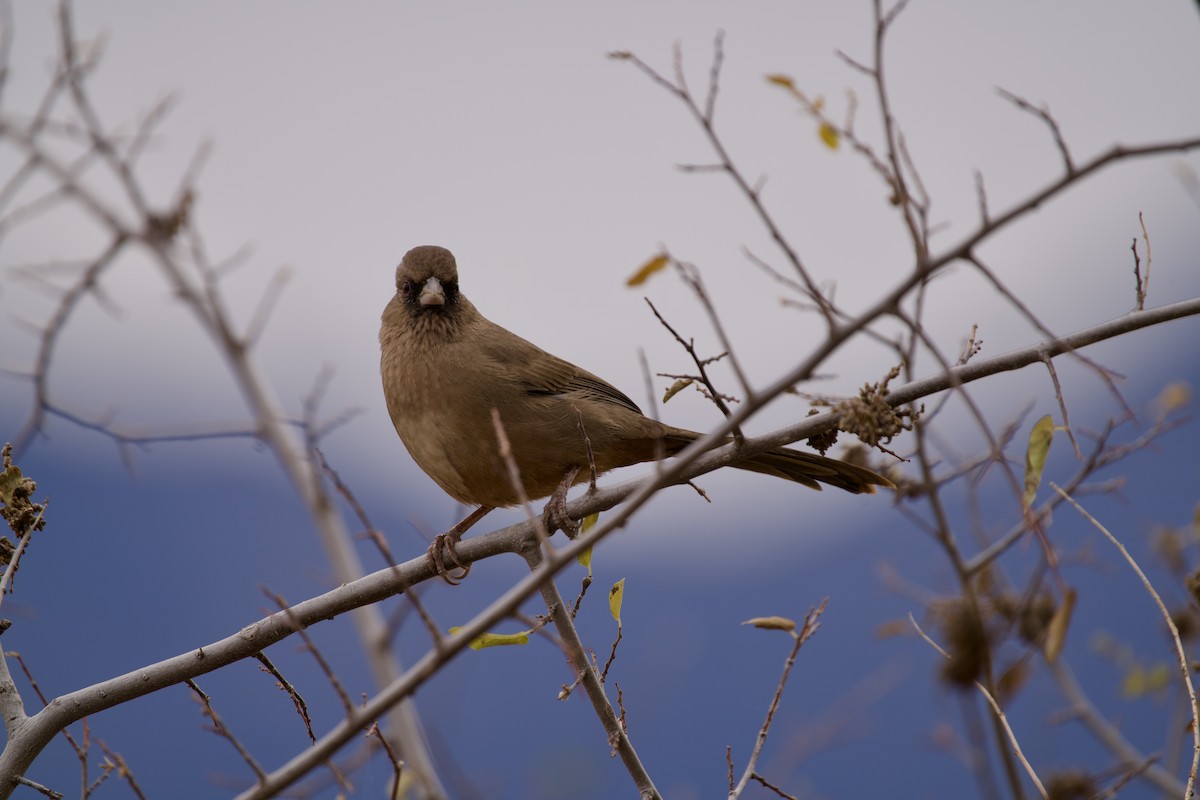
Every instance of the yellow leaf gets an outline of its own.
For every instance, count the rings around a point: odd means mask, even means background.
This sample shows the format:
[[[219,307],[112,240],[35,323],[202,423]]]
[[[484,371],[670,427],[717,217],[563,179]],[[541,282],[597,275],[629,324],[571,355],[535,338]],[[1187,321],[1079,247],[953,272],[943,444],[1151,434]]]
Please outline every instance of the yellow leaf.
[[[469,644],[472,649],[477,650],[489,647],[515,645],[524,645],[528,643],[531,630],[510,634],[483,633]],[[451,627],[448,631],[452,634],[457,633],[462,627]]]
[[[1147,685],[1147,680],[1146,675],[1143,669],[1140,665],[1134,665],[1126,674],[1122,682],[1121,691],[1124,696],[1131,699],[1138,699],[1146,693]]]
[[[610,611],[613,617],[617,622],[620,627],[621,623],[621,612],[625,582],[624,577],[613,584],[609,592],[609,601]]]
[[[744,625],[751,625],[757,628],[764,629],[794,631],[796,627],[796,622],[791,619],[779,616],[768,616],[766,617],[758,617],[747,620],[742,623]]]
[[[1072,588],[1068,588],[1062,603],[1056,610],[1048,625],[1044,653],[1047,661],[1053,663],[1062,651],[1076,600],[1076,591]]]
[[[643,284],[650,276],[666,267],[669,262],[669,257],[666,255],[658,255],[645,262],[634,274],[627,279],[626,284],[629,287],[634,287]]]
[[[1024,503],[1026,508],[1030,507],[1036,495],[1055,428],[1052,418],[1048,415],[1038,420],[1031,431],[1026,454],[1026,461],[1024,481]]]
[[[577,561],[579,564],[587,569],[589,580],[592,576],[592,548],[588,547],[577,556]],[[587,517],[584,521],[585,531],[587,526]]]
[[[1150,669],[1147,675],[1147,690],[1151,692],[1161,692],[1167,689],[1171,679],[1172,671],[1170,667],[1164,663],[1159,663]]]
[[[582,521],[581,526],[581,532],[585,533],[595,526],[599,518],[599,512],[597,512],[586,516]],[[590,563],[590,547],[587,552],[588,554],[588,559]]]
[[[782,74],[771,74],[767,76],[768,82],[791,89],[795,88],[793,80],[790,76]]]
[[[692,379],[682,378],[677,380],[669,387],[665,393],[662,401],[664,404],[680,391],[694,383]]]
[[[822,122],[819,127],[819,136],[822,142],[828,147],[833,150],[838,149],[840,137],[837,129],[828,122]]]
[[[1164,415],[1177,411],[1190,403],[1191,399],[1191,389],[1185,381],[1176,381],[1166,386],[1156,399],[1155,404]]]

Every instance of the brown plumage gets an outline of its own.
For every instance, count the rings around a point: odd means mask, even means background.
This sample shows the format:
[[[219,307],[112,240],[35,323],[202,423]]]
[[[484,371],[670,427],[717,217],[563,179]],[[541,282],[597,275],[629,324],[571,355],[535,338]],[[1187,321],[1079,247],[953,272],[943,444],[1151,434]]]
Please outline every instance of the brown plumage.
[[[447,249],[423,245],[407,252],[396,272],[396,293],[383,311],[380,334],[382,382],[393,425],[416,463],[449,495],[465,504],[493,507],[513,506],[518,500],[499,452],[491,409],[498,409],[527,496],[532,500],[552,494],[569,470],[579,466],[576,483],[589,479],[586,444],[579,428],[580,417],[590,439],[597,473],[674,454],[698,438],[697,433],[657,422],[643,415],[632,400],[602,379],[541,349],[483,317],[459,290],[455,258]],[[732,464],[739,468],[781,477],[818,489],[822,482],[855,493],[873,493],[876,486],[891,486],[891,482],[869,470],[812,453],[780,448]]]

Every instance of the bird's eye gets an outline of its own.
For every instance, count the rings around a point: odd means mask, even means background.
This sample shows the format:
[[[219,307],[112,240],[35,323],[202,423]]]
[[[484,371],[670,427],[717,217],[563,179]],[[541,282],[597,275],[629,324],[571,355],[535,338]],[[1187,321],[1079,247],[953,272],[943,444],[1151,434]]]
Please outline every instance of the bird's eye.
[[[449,281],[443,286],[445,295],[448,301],[453,299],[458,294],[458,285],[457,281]]]
[[[413,289],[413,285],[411,281],[405,280],[399,287],[401,295],[405,297],[411,296]]]

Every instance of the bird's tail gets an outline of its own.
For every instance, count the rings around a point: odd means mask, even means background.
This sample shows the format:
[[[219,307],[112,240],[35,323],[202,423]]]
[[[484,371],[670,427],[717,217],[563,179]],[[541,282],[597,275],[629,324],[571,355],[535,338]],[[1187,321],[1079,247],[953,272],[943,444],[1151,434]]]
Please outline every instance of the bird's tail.
[[[772,475],[799,483],[819,491],[821,482],[852,493],[875,493],[877,486],[895,489],[894,484],[886,478],[864,467],[816,454],[781,447],[729,464],[733,467],[759,473]],[[668,452],[675,452],[693,442],[700,435],[681,429],[676,429],[663,438],[668,446]]]

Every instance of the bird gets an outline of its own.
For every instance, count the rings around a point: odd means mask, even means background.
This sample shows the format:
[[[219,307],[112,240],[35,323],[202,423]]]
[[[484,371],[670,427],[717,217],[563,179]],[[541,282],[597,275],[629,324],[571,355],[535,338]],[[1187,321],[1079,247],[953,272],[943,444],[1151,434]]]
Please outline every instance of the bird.
[[[651,419],[625,394],[598,376],[550,353],[483,316],[460,289],[456,259],[448,248],[425,244],[408,250],[395,270],[395,292],[382,312],[380,332],[381,376],[386,405],[394,428],[416,464],[450,497],[477,510],[451,531],[453,544],[464,530],[492,509],[546,497],[615,468],[671,457],[702,435]],[[784,478],[818,490],[824,483],[852,493],[873,493],[878,486],[895,488],[889,480],[866,468],[813,453],[781,447],[734,462],[729,466]],[[511,462],[502,457],[494,413],[509,443]],[[508,467],[515,463],[521,493]]]

